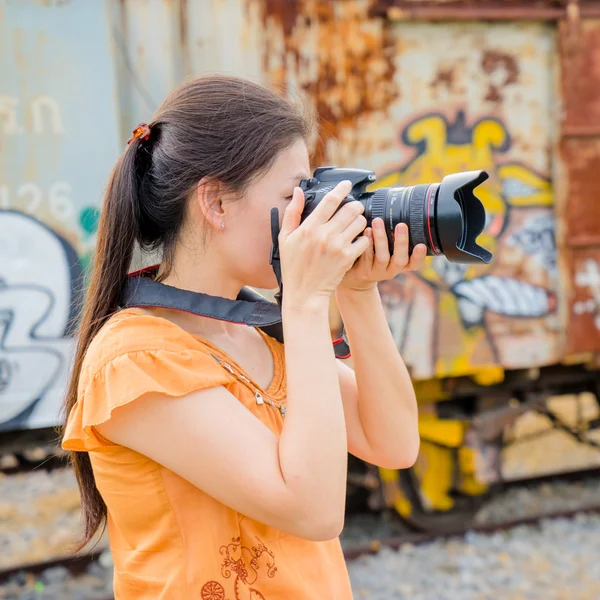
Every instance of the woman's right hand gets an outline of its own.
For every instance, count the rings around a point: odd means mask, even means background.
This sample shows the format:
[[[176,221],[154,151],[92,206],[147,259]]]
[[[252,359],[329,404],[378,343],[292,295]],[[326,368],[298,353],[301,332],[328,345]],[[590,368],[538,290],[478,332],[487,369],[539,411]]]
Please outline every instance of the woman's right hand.
[[[292,199],[285,212],[279,236],[279,245],[281,260],[282,280],[286,305],[300,307],[318,297],[327,299],[340,283],[346,273],[360,256],[370,245],[370,239],[364,236],[354,239],[364,231],[367,223],[362,203],[357,201],[347,203],[336,213],[339,206],[349,193],[352,187],[350,181],[342,181],[328,193],[304,222],[300,223],[301,217],[304,207],[304,193],[299,187],[295,187]]]

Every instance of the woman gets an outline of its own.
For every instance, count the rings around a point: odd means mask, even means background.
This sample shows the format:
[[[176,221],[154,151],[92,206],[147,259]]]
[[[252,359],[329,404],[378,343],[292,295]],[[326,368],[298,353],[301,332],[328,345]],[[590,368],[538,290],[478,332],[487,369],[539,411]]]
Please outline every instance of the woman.
[[[82,498],[85,526],[84,545],[106,521],[115,565],[116,599],[243,599],[305,598],[350,599],[352,595],[338,537],[344,522],[347,452],[376,465],[399,469],[412,465],[418,452],[417,407],[409,376],[389,333],[376,284],[423,263],[425,247],[417,247],[409,261],[406,226],[397,226],[394,254],[390,257],[381,220],[367,230],[361,203],[349,203],[333,216],[351,186],[342,181],[300,226],[304,197],[297,183],[310,175],[307,143],[312,127],[291,103],[257,84],[230,77],[205,77],[182,85],[164,103],[149,126],[138,128],[111,175],[101,216],[94,269],[83,314],[73,376],[65,406],[67,417],[62,445],[71,452]],[[242,287],[274,288],[277,282],[270,265],[270,212],[275,206],[283,216],[279,239],[284,294],[282,312],[285,347],[255,328],[162,308],[118,308],[136,241],[145,249],[162,249],[162,260],[155,280],[176,288],[234,299]],[[355,372],[334,358],[327,311],[335,291],[353,353]]]

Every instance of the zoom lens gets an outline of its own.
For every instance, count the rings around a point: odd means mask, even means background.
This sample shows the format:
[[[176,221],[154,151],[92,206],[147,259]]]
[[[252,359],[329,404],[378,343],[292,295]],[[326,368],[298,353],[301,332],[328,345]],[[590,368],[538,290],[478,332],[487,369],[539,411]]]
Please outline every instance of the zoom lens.
[[[473,190],[489,177],[485,170],[452,174],[444,178],[442,182],[404,187],[378,189],[369,197],[360,199],[365,206],[365,215],[369,226],[376,217],[383,218],[390,248],[392,254],[394,244],[393,233],[398,223],[407,223],[409,230],[409,248],[411,252],[418,243],[426,244],[428,255],[433,256],[445,255],[449,261],[461,263],[490,262],[492,254],[477,244],[476,240],[485,227],[485,210],[480,200],[474,195]]]

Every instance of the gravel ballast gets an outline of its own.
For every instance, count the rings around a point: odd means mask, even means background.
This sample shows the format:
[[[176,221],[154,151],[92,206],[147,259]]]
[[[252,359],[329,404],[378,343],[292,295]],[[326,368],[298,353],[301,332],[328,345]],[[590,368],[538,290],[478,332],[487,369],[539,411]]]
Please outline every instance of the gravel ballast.
[[[384,549],[377,555],[362,557],[349,563],[349,571],[356,600],[502,600],[600,600],[600,515],[579,515],[572,519],[543,520],[539,526],[521,526],[508,531],[482,535],[470,533],[463,539],[441,540],[417,546],[406,545],[395,551]]]
[[[506,532],[483,535],[470,533],[465,539],[440,540],[420,546],[404,546],[398,551],[384,549],[378,554],[349,562],[349,569],[356,599],[385,600],[446,600],[519,600],[523,599],[564,600],[600,600],[600,516],[580,515],[573,519],[546,520],[541,526],[519,527]],[[50,559],[68,554],[68,549],[80,533],[79,497],[73,472],[69,469],[58,469],[50,472],[40,471],[0,477],[0,568]],[[494,523],[557,511],[568,511],[600,502],[600,479],[588,479],[580,482],[559,481],[511,488],[485,504],[474,519],[477,524]],[[112,586],[112,563],[109,551],[105,552],[100,561],[90,564],[83,575],[75,578],[64,567],[53,567],[38,575],[19,573],[0,586],[0,600],[26,599],[97,600],[110,597]],[[341,544],[346,548],[375,539],[403,534],[407,530],[392,514],[348,514]],[[103,538],[100,547],[108,541]]]

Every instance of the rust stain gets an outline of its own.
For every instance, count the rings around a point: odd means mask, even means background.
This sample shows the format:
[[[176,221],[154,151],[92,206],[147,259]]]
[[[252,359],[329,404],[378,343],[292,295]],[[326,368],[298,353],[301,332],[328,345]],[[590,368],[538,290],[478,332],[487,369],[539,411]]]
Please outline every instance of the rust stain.
[[[445,69],[440,69],[437,73],[435,79],[431,82],[431,87],[435,89],[439,87],[438,86],[447,88],[448,90],[452,92],[454,87],[454,76],[455,74],[453,68],[449,68]]]
[[[264,0],[264,10],[266,15],[277,20],[282,27],[285,38],[291,37],[297,18],[300,14],[300,10],[303,0]]]
[[[320,123],[320,137],[313,154],[315,164],[323,162],[326,157],[328,141],[338,139],[342,131],[358,136],[360,132],[360,119],[385,111],[399,95],[394,78],[395,40],[382,19],[368,18],[369,3],[363,0],[346,0],[341,11],[337,2],[318,2],[314,0],[296,0],[289,2],[274,0],[263,0],[263,18],[267,35],[265,47],[265,68],[275,86],[286,89],[291,78],[310,99]],[[345,137],[345,142],[353,142]]]
[[[564,165],[566,189],[564,193],[568,201],[560,206],[562,220],[565,224],[566,241],[569,246],[580,248],[592,246],[600,246],[600,207],[597,200],[600,194],[600,180],[598,176],[598,166],[600,162],[600,99],[598,92],[600,85],[600,21],[583,21],[575,54],[568,53],[564,41],[569,32],[565,27],[561,28],[561,70],[563,78],[562,86],[566,117],[563,125],[562,138],[560,146],[561,156]]]
[[[566,124],[570,126],[595,127],[600,126],[600,95],[598,91],[600,84],[600,20],[596,21],[583,21],[575,53],[569,55],[567,43],[568,31],[565,27],[561,28],[561,58],[563,62],[563,92],[566,102]]]
[[[568,184],[568,208],[565,212],[564,217],[567,227],[567,243],[571,246],[600,245],[600,205],[598,201],[600,194],[600,180],[598,176],[598,166],[600,162],[600,137],[590,138],[564,138],[561,145],[561,154],[565,165]]]
[[[488,50],[483,53],[481,64],[483,71],[490,76],[494,76],[499,71],[504,72],[504,77],[502,81],[490,81],[489,87],[486,95],[485,100],[495,103],[501,102],[503,97],[501,92],[503,88],[509,85],[517,83],[519,79],[519,69],[515,57],[495,50]]]

